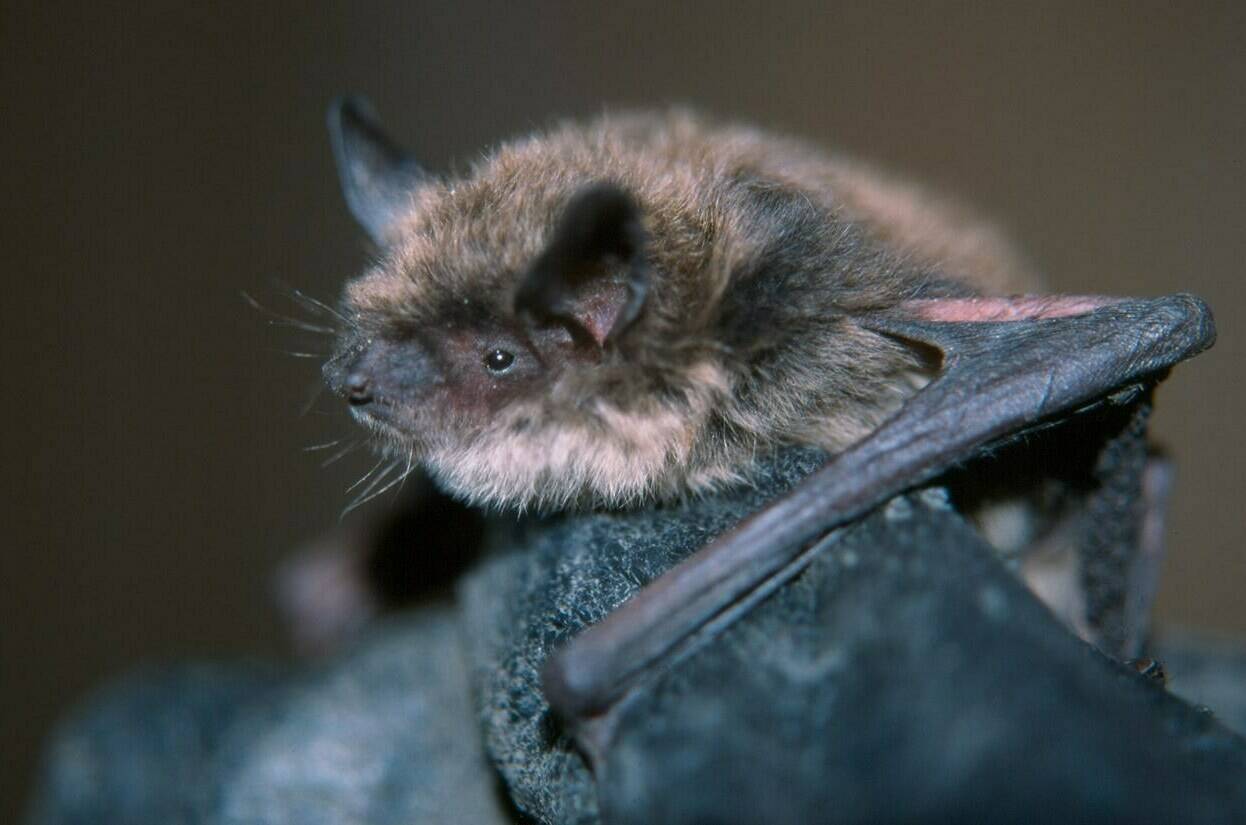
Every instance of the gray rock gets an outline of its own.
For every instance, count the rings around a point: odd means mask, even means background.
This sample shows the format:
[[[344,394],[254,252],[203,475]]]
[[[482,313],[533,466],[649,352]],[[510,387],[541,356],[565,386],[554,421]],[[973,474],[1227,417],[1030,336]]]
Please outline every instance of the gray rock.
[[[1155,646],[1154,655],[1167,673],[1169,690],[1194,706],[1212,711],[1221,723],[1241,734],[1246,735],[1246,649],[1240,641],[1187,631],[1174,630],[1162,632]]]
[[[914,499],[897,508],[898,502],[839,535],[807,572],[721,636],[630,699],[619,712],[611,745],[598,772],[603,819],[611,823],[1106,822],[1243,822],[1246,817],[1246,743],[1211,718],[1070,635],[1002,565],[955,512]]]
[[[223,737],[253,699],[268,693],[283,680],[276,668],[255,664],[232,663],[228,665],[198,664],[143,668],[102,688],[59,724],[47,748],[44,772],[27,821],[33,825],[104,825],[108,823],[185,823],[196,822],[194,790],[209,777]]]
[[[191,666],[133,676],[106,690],[65,726],[53,744],[46,777],[29,821],[33,825],[72,823],[76,825],[197,823],[263,825],[335,823],[487,823],[512,821],[481,748],[479,730],[474,724],[458,626],[449,607],[426,608],[381,625],[340,657],[322,666],[278,675],[266,670],[258,677],[235,667]]]
[[[460,589],[487,746],[520,809],[543,822],[588,824],[598,821],[595,784],[584,762],[558,727],[540,690],[539,670],[552,648],[603,617],[648,582],[820,466],[826,458],[820,452],[792,450],[770,462],[753,487],[669,507],[628,512],[575,515],[529,525],[508,539],[465,580]]]
[[[658,510],[570,516],[517,525],[460,583],[458,604],[422,608],[378,625],[365,639],[321,666],[284,671],[258,666],[191,666],[140,673],[109,688],[67,720],[54,739],[31,825],[62,823],[379,823],[540,821],[550,823],[981,821],[1037,822],[1246,821],[1246,743],[1207,714],[1078,641],[1026,591],[936,489],[900,498],[833,535],[811,567],[740,621],[637,690],[616,712],[614,734],[592,774],[539,692],[538,670],[553,647],[602,617],[654,577],[818,466],[820,454],[794,451],[778,458],[754,488]],[[1165,650],[1174,685],[1203,685],[1210,700],[1228,702],[1243,657],[1203,653],[1185,660]],[[499,775],[518,812],[497,795]]]

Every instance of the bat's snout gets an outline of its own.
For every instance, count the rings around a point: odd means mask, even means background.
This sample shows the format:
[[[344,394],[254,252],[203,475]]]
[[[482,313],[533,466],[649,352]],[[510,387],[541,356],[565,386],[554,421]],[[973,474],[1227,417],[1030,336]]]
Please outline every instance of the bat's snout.
[[[390,341],[378,339],[343,352],[326,363],[323,372],[326,382],[335,394],[342,398],[355,410],[362,411],[379,406],[412,404],[424,397],[431,387],[439,383],[438,375],[430,357],[423,347],[415,341]]]
[[[360,371],[352,371],[345,379],[343,387],[343,394],[348,402],[353,407],[359,407],[368,405],[374,400],[371,377],[367,373]]]

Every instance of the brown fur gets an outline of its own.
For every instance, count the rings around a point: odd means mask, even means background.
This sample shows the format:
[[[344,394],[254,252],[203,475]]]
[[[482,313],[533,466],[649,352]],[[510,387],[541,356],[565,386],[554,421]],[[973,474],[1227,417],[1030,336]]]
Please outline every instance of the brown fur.
[[[929,365],[915,352],[853,324],[853,313],[890,306],[904,299],[1022,290],[1033,281],[995,229],[966,217],[962,210],[854,162],[822,155],[801,143],[745,128],[715,126],[683,111],[652,115],[608,116],[504,144],[460,178],[428,182],[411,193],[410,210],[389,231],[382,260],[347,288],[344,313],[354,322],[342,352],[352,354],[395,329],[440,329],[452,307],[464,306],[511,329],[517,324],[511,307],[518,280],[546,246],[560,212],[576,190],[606,180],[630,192],[644,213],[651,284],[640,320],[591,363],[566,365],[534,391],[464,409],[426,408],[403,410],[398,423],[373,423],[395,453],[421,460],[447,487],[472,501],[506,507],[616,506],[690,494],[746,479],[756,454],[784,444],[812,444],[836,452],[870,431],[921,383]]]

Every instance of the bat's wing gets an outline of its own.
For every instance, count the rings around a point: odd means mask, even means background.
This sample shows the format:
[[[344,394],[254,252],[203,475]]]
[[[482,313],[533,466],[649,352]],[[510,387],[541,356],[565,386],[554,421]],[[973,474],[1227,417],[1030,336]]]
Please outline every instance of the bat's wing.
[[[838,456],[783,497],[667,572],[604,620],[578,636],[545,663],[544,690],[552,707],[575,726],[587,751],[609,724],[610,710],[632,690],[722,630],[805,568],[824,543],[814,543],[832,530],[857,519],[903,491],[923,485],[953,467],[1024,432],[1043,427],[1091,405],[1126,405],[1177,363],[1210,346],[1215,334],[1209,308],[1194,296],[1180,295],[1151,300],[1074,297],[913,301],[894,311],[857,319],[872,330],[938,349],[943,355],[942,372],[871,436]]]

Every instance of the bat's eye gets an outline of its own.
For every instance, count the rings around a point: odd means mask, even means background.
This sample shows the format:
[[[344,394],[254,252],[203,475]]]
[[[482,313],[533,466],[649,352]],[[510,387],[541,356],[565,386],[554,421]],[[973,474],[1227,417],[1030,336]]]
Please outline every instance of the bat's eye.
[[[515,357],[511,352],[501,349],[494,349],[486,354],[484,361],[485,367],[491,372],[497,374],[503,374],[509,370],[515,361]]]

